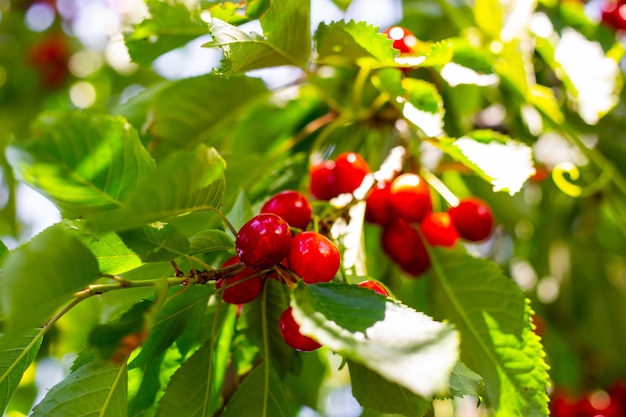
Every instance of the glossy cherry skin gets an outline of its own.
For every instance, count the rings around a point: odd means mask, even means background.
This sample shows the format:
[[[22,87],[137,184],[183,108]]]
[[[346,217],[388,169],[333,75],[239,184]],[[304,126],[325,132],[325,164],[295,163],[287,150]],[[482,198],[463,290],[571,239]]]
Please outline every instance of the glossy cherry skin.
[[[370,169],[363,157],[356,153],[352,152],[347,152],[339,155],[335,160],[335,173],[337,184],[337,189],[338,193],[352,193],[355,189],[359,187],[365,176],[370,173]]]
[[[401,219],[389,226],[384,228],[381,237],[381,245],[384,252],[408,274],[417,277],[427,270],[430,265],[430,257],[418,231],[410,224],[406,221]]]
[[[337,188],[337,181],[335,169],[335,161],[331,160],[324,160],[311,165],[310,170],[310,191],[313,196],[318,199],[327,201],[339,195]]]
[[[300,351],[311,351],[320,348],[321,344],[309,337],[301,334],[300,327],[293,317],[292,308],[288,307],[281,315],[279,321],[281,335],[286,343],[293,348]]]
[[[225,287],[221,294],[224,301],[231,304],[244,304],[252,301],[260,294],[262,287],[262,280],[260,275],[250,278],[252,276],[259,273],[257,271],[246,267],[243,271],[233,276],[218,281],[216,285],[218,289]],[[240,259],[235,255],[223,263],[222,267],[230,266],[240,263]]]
[[[278,193],[268,200],[261,208],[261,213],[272,213],[281,217],[292,227],[304,230],[312,219],[312,207],[308,199],[304,195],[297,191],[291,190],[287,190]]]
[[[425,180],[419,175],[412,173],[405,173],[395,178],[391,184],[390,191],[391,196],[390,199],[393,209],[404,219],[410,222],[421,222],[432,210],[432,200],[429,187]]]
[[[322,282],[327,282],[333,279],[340,267],[340,254],[336,246],[327,238],[323,235],[319,233],[311,231],[307,231],[298,234],[293,237],[287,260],[290,269],[306,283],[311,284]]]
[[[469,197],[460,200],[457,206],[449,208],[448,212],[451,220],[460,237],[469,241],[476,242],[482,241],[489,237],[492,231],[494,222],[492,213],[487,203],[475,197]]]
[[[393,40],[393,48],[396,49],[402,53],[410,53],[415,45],[417,44],[417,40],[413,33],[407,29],[400,26],[394,26],[387,28],[384,32],[389,39]]]
[[[366,199],[365,221],[383,226],[388,225],[395,220],[393,207],[391,203],[391,192],[390,194],[391,182],[381,181],[374,185]]]
[[[422,233],[428,243],[432,246],[436,246],[453,247],[459,238],[459,235],[451,221],[450,216],[447,212],[433,212],[426,216],[420,225]]]
[[[237,254],[243,263],[248,267],[254,269],[266,269],[276,265],[282,261],[286,256],[289,250],[291,243],[291,231],[287,222],[278,215],[270,213],[261,213],[253,218],[241,227],[236,238],[236,248]]]
[[[383,285],[376,281],[370,280],[366,280],[358,284],[359,287],[366,288],[374,291],[377,293],[386,297],[390,295],[389,294],[385,287]]]
[[[601,11],[601,21],[605,24],[611,27],[616,30],[626,30],[626,2],[622,0],[616,1],[607,0],[602,6]]]

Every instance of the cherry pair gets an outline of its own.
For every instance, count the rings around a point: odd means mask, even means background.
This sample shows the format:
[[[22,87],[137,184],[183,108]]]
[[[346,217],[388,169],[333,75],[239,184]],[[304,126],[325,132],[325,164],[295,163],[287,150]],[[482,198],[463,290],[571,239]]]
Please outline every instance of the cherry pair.
[[[370,169],[366,161],[358,153],[351,152],[341,154],[334,160],[323,160],[311,165],[310,170],[310,191],[313,196],[320,200],[329,200],[343,193],[352,193],[355,189],[359,187],[365,176],[370,173]]]

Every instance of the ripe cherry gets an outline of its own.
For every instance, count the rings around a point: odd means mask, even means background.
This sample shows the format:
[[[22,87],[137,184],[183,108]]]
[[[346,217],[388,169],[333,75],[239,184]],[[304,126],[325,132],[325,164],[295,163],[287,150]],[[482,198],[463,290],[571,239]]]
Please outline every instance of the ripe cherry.
[[[390,295],[389,294],[385,287],[383,285],[376,281],[370,280],[366,280],[358,284],[359,287],[366,288],[374,291],[377,293],[382,295],[386,297]]]
[[[355,189],[359,187],[365,176],[370,173],[370,169],[366,161],[359,154],[352,152],[340,154],[335,160],[335,174],[338,193],[352,193]]]
[[[291,243],[291,231],[287,222],[278,215],[270,213],[261,213],[253,218],[241,227],[236,238],[236,248],[237,254],[243,263],[248,267],[254,269],[266,269],[276,265],[282,261],[289,251]]]
[[[319,233],[311,231],[307,231],[298,234],[293,237],[290,249],[287,256],[287,261],[291,270],[308,284],[312,284],[322,282],[327,282],[333,279],[340,267],[340,254],[336,246],[327,238],[323,235]]]
[[[279,322],[281,334],[285,342],[291,347],[297,350],[304,351],[311,351],[317,349],[322,346],[318,342],[311,338],[302,334],[300,331],[300,327],[293,317],[292,311],[292,307],[288,307],[280,316]]]
[[[328,200],[339,195],[337,188],[337,182],[335,168],[335,162],[332,160],[323,160],[310,166],[310,193],[316,198],[320,200]]]
[[[617,1],[611,0],[607,0],[602,6],[601,17],[601,21],[605,24],[611,27],[616,30],[626,30],[626,2],[623,0]]]
[[[262,280],[260,275],[252,277],[253,275],[258,274],[258,271],[246,267],[242,272],[227,278],[219,280],[216,285],[218,289],[225,287],[222,291],[222,299],[226,302],[232,304],[244,304],[252,301],[260,294],[262,287]],[[222,267],[230,266],[240,263],[239,257],[233,256],[223,263]]]
[[[493,228],[493,215],[487,203],[475,197],[463,198],[457,206],[449,208],[448,212],[451,220],[460,237],[467,240],[475,242],[481,241],[490,236]]]
[[[272,213],[281,217],[292,227],[301,229],[305,229],[311,220],[312,216],[312,207],[309,201],[304,195],[297,191],[291,190],[287,190],[278,193],[268,200],[261,208],[261,213]]]
[[[391,196],[390,200],[393,208],[400,216],[410,222],[421,222],[432,209],[432,201],[430,192],[427,182],[420,176],[413,173],[404,173],[395,178],[391,184],[390,191]]]
[[[385,253],[403,269],[407,273],[416,277],[420,275],[430,267],[430,258],[419,233],[411,224],[404,220],[400,219],[390,226],[384,228],[381,237],[381,245]]]
[[[389,224],[394,220],[393,209],[391,202],[391,192],[390,194],[391,183],[384,181],[380,181],[374,185],[366,199],[365,221],[384,226]]]
[[[410,53],[417,43],[417,40],[413,33],[407,29],[400,26],[394,26],[387,28],[384,32],[389,39],[393,40],[393,48],[398,50],[402,53]]]
[[[450,216],[447,212],[433,212],[426,216],[420,225],[423,234],[428,243],[433,246],[453,247],[459,237],[459,235],[451,221]]]

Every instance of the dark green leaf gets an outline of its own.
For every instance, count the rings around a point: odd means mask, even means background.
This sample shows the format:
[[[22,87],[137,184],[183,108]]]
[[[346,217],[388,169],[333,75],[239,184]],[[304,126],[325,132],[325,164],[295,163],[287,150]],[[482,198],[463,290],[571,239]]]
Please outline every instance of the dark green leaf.
[[[368,409],[374,410],[386,413],[394,413],[409,417],[421,417],[431,408],[431,402],[415,394],[397,383],[391,382],[366,367],[353,362],[348,363],[353,394],[362,406]]]
[[[222,328],[217,338],[208,341],[189,358],[184,362],[172,377],[160,402],[155,417],[169,417],[174,409],[178,415],[189,417],[204,417],[213,416],[215,412],[221,405],[221,391],[235,325],[235,307],[230,305],[230,313],[222,323]],[[222,304],[222,308],[228,307]]]
[[[208,25],[201,20],[198,8],[191,12],[183,2],[173,1],[147,0],[151,17],[144,20],[134,28],[126,38],[126,45],[133,61],[142,64],[149,64],[164,53],[179,47],[200,36],[208,34]]]
[[[2,266],[6,258],[9,254],[10,252],[5,243],[4,242],[0,240],[0,267]]]
[[[462,362],[458,362],[452,372],[450,380],[450,390],[449,397],[457,397],[472,396],[480,399],[484,394],[484,390],[485,388],[483,378],[471,370]]]
[[[81,367],[51,389],[42,401],[33,410],[32,417],[64,417],[76,415],[77,410],[81,410],[79,415],[87,417],[125,417],[127,413],[127,374],[126,367],[100,362],[91,362]]]
[[[17,142],[7,150],[8,158],[21,179],[51,199],[61,210],[66,217],[76,218],[90,213],[122,207],[122,201],[137,184],[139,180],[154,170],[154,162],[139,140],[137,133],[124,118],[84,112],[70,112],[66,113],[44,113],[32,126],[33,135],[30,140]]]
[[[512,280],[503,275],[497,266],[489,261],[475,258],[463,253],[437,250],[431,256],[435,273],[434,290],[436,305],[442,316],[456,324],[462,336],[461,352],[463,361],[484,378],[488,400],[498,415],[538,417],[547,415],[547,395],[548,375],[542,347],[530,324],[530,309],[521,291]]]
[[[345,11],[346,11],[352,2],[352,0],[333,0],[333,3],[342,10]]]
[[[310,28],[309,1],[273,0],[268,10],[259,18],[265,37],[258,34],[249,34],[217,18],[212,18],[209,24],[214,40],[204,45],[208,47],[221,47],[224,51],[227,61],[224,70],[229,73],[240,73],[255,69],[287,65],[297,66],[301,68],[306,67],[310,53],[310,31],[303,28]]]
[[[33,331],[17,339],[15,344],[9,348],[0,351],[0,410],[5,410],[9,401],[15,392],[24,373],[36,357],[43,339],[40,335],[41,331],[33,330]]]
[[[192,287],[178,294],[163,306],[156,318],[149,338],[144,345],[141,351],[133,360],[129,365],[131,369],[136,366],[143,367],[148,363],[166,351],[183,332],[187,326],[196,320],[201,320],[207,305],[209,296],[214,293],[214,286],[210,285],[201,285]],[[173,293],[180,291],[180,288],[174,288],[170,291]]]
[[[282,383],[275,370],[266,363],[262,363],[247,376],[227,404],[224,412],[223,417],[238,417],[246,415],[250,416],[269,417],[277,416],[286,417],[296,416],[294,405],[286,392],[286,388]]]
[[[136,368],[129,370],[129,386],[136,386],[137,382],[132,378],[140,378],[135,396],[129,396],[128,409],[129,416],[143,416],[145,411],[154,405],[161,386],[161,368],[165,354],[163,353],[144,365],[142,369]]]
[[[171,224],[157,222],[140,228],[122,232],[119,235],[126,245],[140,257],[143,262],[153,262],[170,260],[187,254],[190,247],[189,239]]]
[[[303,334],[311,336],[327,347],[353,361],[365,366],[416,394],[428,398],[447,390],[451,372],[458,359],[458,334],[450,325],[436,322],[429,317],[406,306],[386,298],[370,290],[353,285],[328,283],[313,285],[298,285],[293,294],[292,304],[295,318]]]
[[[191,247],[188,254],[192,255],[209,252],[227,250],[234,248],[234,243],[231,237],[225,232],[219,229],[209,229],[196,233],[189,238]]]
[[[112,229],[127,230],[148,223],[165,220],[170,217],[185,214],[190,212],[220,207],[223,199],[225,163],[215,149],[201,145],[194,150],[177,152],[159,164],[153,175],[142,180],[133,193],[124,200],[122,209],[102,216],[91,216],[89,226],[94,229],[108,230]]]
[[[361,58],[372,58],[377,61],[390,63],[394,65],[394,56],[398,53],[392,47],[392,41],[385,35],[379,32],[379,29],[364,22],[357,22],[351,21],[347,23],[341,21],[328,24],[321,23],[316,33],[316,47],[319,55],[318,60],[323,63],[354,63]]]
[[[59,225],[47,229],[22,246],[10,253],[5,262],[0,281],[0,295],[6,316],[3,340],[19,336],[34,327],[41,326],[65,303],[69,301],[75,292],[84,288],[95,280],[99,276],[98,263],[94,256],[77,238],[66,233]]]
[[[142,262],[138,255],[127,247],[117,234],[110,232],[101,234],[97,234],[85,229],[83,222],[78,220],[74,221],[67,220],[60,223],[60,225],[80,239],[96,257],[98,261],[100,272],[106,274],[119,274],[141,266]]]
[[[201,143],[210,142],[221,129],[231,129],[232,125],[255,100],[267,94],[267,89],[261,80],[242,76],[226,77],[211,74],[199,77],[180,80],[172,83],[158,92],[153,99],[151,107],[152,116],[148,128],[154,139],[153,148],[157,155],[161,156],[168,155],[171,151],[183,148],[193,148]]]

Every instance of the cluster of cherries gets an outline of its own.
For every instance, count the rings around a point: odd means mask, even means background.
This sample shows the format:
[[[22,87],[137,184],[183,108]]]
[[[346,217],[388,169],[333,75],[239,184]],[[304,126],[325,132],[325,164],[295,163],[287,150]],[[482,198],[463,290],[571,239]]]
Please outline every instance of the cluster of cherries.
[[[381,245],[385,253],[407,273],[412,276],[419,276],[430,267],[430,258],[425,245],[453,247],[459,238],[472,242],[479,242],[489,238],[493,227],[493,215],[488,205],[483,201],[474,197],[461,199],[458,204],[443,212],[433,212],[433,207],[430,187],[420,175],[413,173],[403,173],[391,181],[380,181],[374,185],[367,196],[365,218],[368,222],[382,226]],[[351,193],[358,187],[370,170],[365,160],[357,153],[341,153],[335,160],[324,160],[312,165],[310,171],[310,189],[313,196],[321,200],[328,200],[342,193]]]
[[[601,391],[586,393],[577,396],[573,396],[562,390],[555,390],[552,395],[551,406],[551,414],[555,417],[621,417],[626,416],[626,383],[617,381],[611,386],[607,392]]]
[[[261,292],[264,279],[274,279],[292,283],[294,275],[308,284],[331,281],[340,268],[340,254],[334,243],[321,233],[305,230],[312,219],[312,207],[306,196],[296,191],[288,190],[275,195],[262,206],[260,214],[254,217],[241,227],[236,236],[236,255],[224,262],[222,267],[243,263],[244,269],[236,274],[218,280],[217,285],[225,302],[238,305],[248,303],[255,299]],[[289,346],[302,351],[309,351],[321,347],[318,342],[300,333],[298,324],[293,317],[291,308],[287,308],[282,314],[279,322],[282,336]],[[387,293],[382,286],[372,281],[371,288]]]

